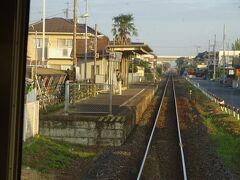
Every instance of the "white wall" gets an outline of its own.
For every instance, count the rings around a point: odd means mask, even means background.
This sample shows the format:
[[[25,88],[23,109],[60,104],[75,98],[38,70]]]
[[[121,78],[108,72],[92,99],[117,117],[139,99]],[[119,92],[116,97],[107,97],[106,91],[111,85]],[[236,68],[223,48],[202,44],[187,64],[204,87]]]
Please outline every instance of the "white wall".
[[[29,102],[25,103],[24,108],[24,118],[23,141],[38,134],[39,132],[39,101],[32,101],[34,102]]]
[[[67,59],[65,58],[71,59],[71,54],[72,48],[49,48],[48,51],[48,58],[62,58]]]
[[[96,66],[99,66],[99,75],[107,75],[108,69],[108,61],[105,59],[101,60],[97,60],[96,62]],[[87,79],[90,79],[91,77],[92,66],[94,65],[94,61],[88,61],[87,64],[87,71],[86,73]],[[83,61],[82,59],[81,66],[81,79],[84,79],[85,67],[84,59]]]

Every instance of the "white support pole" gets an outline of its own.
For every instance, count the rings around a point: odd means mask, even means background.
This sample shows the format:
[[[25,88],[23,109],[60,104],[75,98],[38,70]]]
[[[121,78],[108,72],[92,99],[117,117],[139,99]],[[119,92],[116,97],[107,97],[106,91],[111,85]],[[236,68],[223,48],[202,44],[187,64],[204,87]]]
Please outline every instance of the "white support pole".
[[[225,68],[226,64],[225,49],[225,43],[226,35],[225,30],[226,32],[225,25],[224,23],[223,34],[223,78],[224,82],[223,83],[225,82]]]
[[[64,106],[64,110],[65,114],[68,114],[69,108],[69,81],[66,81],[65,86],[65,97]]]
[[[45,67],[45,0],[42,0],[42,16],[43,26],[42,29],[43,27],[42,36],[42,66]]]
[[[76,48],[76,38],[77,30],[76,32],[77,27],[76,29],[77,23],[77,0],[74,0],[74,4],[73,17],[73,40],[72,44],[73,48],[73,66],[75,79],[73,80],[76,80],[78,76],[77,73],[77,63]]]
[[[85,18],[85,49],[84,64],[84,79],[87,80],[87,24],[88,10],[88,4],[87,0],[84,1],[86,1],[85,12],[85,16],[84,14]]]
[[[213,63],[214,65],[213,74],[213,78],[215,81],[216,77],[216,33],[214,36],[214,47],[213,45],[214,59]]]
[[[96,82],[96,66],[97,52],[97,24],[95,24],[95,35],[94,50],[94,85]]]
[[[110,64],[110,82],[109,86],[110,84],[109,91],[109,115],[112,115],[112,97],[113,91],[112,93],[113,89],[113,74],[112,70],[113,68],[112,63],[113,63],[111,59]]]

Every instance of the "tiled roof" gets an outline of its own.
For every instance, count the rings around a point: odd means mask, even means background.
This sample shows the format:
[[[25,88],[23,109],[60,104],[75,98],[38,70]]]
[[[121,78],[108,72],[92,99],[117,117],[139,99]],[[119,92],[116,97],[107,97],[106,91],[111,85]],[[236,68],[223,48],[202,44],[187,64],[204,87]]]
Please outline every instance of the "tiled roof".
[[[97,43],[97,51],[100,52],[104,50],[107,50],[107,47],[109,42],[109,38],[105,36],[104,36],[100,38],[98,38]],[[85,39],[78,39],[77,41],[76,52],[78,57],[83,56],[85,51]],[[91,39],[87,41],[88,47],[87,45],[88,53],[93,53],[94,49],[94,39]]]
[[[49,32],[66,33],[73,33],[73,21],[70,19],[66,19],[58,17],[54,17],[56,18],[46,19],[45,22],[45,32]],[[42,32],[42,25],[43,27],[42,19],[41,21],[31,24],[30,24],[29,28],[29,32],[33,32],[37,31],[38,32]],[[77,24],[77,33],[85,33],[85,24]],[[95,30],[92,28],[88,26],[88,33],[95,34]],[[99,31],[98,34],[100,34]]]

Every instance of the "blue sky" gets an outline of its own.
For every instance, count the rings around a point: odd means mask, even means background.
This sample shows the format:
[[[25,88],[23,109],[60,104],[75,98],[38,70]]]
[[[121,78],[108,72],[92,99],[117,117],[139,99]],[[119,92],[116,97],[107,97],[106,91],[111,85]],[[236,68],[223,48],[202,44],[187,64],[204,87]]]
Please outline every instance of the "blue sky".
[[[213,43],[214,34],[217,34],[217,49],[222,48],[223,24],[226,24],[226,41],[231,45],[234,40],[240,36],[240,0],[88,0],[89,12],[89,25],[94,27],[94,24],[98,24],[99,30],[103,33],[112,38],[112,17],[122,14],[131,13],[135,18],[135,24],[138,31],[138,37],[133,37],[133,41],[138,41],[147,43],[154,51],[155,55],[196,55],[197,50],[196,46],[200,46],[199,51],[203,51],[208,49],[208,42],[209,38]],[[60,17],[64,17],[64,10],[67,6],[67,0],[46,0],[46,17],[51,17],[55,16]],[[30,18],[30,22],[38,21],[41,17],[42,0],[31,0]],[[84,13],[84,0],[78,0],[78,16]],[[69,0],[70,13],[70,17],[72,17],[73,5],[73,0]],[[80,24],[84,20],[80,18]]]

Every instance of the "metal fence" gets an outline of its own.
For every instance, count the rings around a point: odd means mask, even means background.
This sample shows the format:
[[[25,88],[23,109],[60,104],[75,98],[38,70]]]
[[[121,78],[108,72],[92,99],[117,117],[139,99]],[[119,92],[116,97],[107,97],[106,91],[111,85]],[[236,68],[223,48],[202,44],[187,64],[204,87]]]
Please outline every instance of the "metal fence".
[[[71,82],[67,81],[65,87],[65,112],[68,113],[107,113],[107,114],[111,113],[112,109],[112,108],[111,101],[112,103],[111,85],[107,84],[101,84],[85,83],[81,83]]]
[[[136,73],[129,73],[128,78],[129,85],[130,84],[136,83],[147,82],[154,82],[155,80],[155,74],[153,73],[146,73],[142,74]]]

